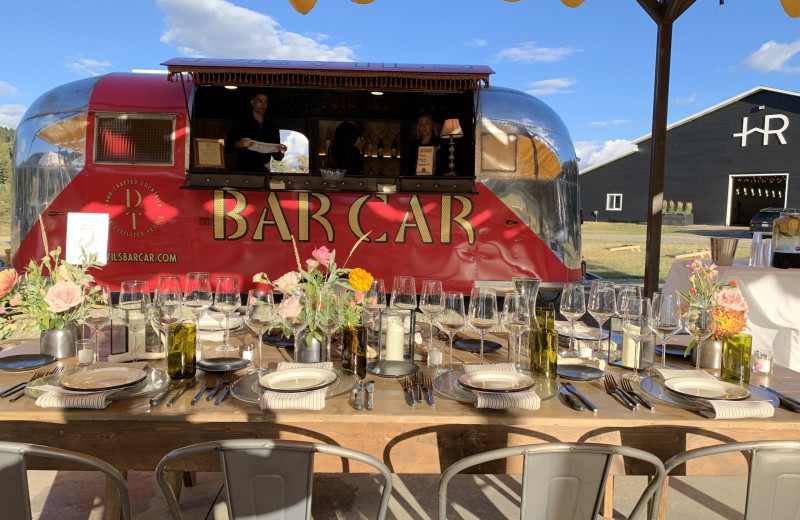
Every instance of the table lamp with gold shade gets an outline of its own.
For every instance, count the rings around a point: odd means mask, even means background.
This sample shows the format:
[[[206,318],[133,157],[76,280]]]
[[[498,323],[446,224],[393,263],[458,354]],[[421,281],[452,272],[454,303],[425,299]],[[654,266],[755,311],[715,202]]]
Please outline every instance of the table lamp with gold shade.
[[[454,168],[454,138],[459,138],[463,136],[463,132],[460,126],[460,123],[458,119],[446,119],[442,129],[441,136],[443,138],[449,138],[449,171],[448,175],[455,175]]]

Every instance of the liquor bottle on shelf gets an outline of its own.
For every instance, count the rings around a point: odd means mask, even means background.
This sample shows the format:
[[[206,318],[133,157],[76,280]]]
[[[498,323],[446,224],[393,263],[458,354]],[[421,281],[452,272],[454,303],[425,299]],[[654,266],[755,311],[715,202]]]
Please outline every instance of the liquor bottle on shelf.
[[[396,135],[393,139],[391,143],[391,147],[390,152],[392,158],[396,158],[397,156],[397,142]]]
[[[381,157],[380,158],[384,157],[384,146],[382,138],[382,137],[379,133],[379,137],[377,145],[377,157]]]
[[[331,141],[331,132],[329,127],[326,131],[325,148],[325,154],[329,154],[330,153]]]
[[[371,132],[367,132],[366,145],[366,152],[364,156],[367,157],[371,157],[372,155],[373,145],[371,136]]]

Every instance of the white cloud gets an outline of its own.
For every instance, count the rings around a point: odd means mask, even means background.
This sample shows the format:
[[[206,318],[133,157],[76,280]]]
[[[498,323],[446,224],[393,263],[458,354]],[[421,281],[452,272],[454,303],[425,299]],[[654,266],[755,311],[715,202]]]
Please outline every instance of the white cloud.
[[[289,164],[296,165],[298,157],[305,155],[308,159],[309,155],[309,143],[307,137],[300,132],[282,130],[281,133],[281,142],[287,146],[287,151],[284,157],[283,161]]]
[[[487,40],[483,39],[478,39],[476,38],[471,40],[463,43],[464,46],[470,46],[483,47],[487,45]]]
[[[184,55],[237,58],[346,61],[354,60],[354,53],[351,48],[341,43],[334,46],[325,45],[306,36],[284,30],[276,20],[264,14],[237,6],[225,0],[157,0],[157,4],[165,12],[167,28],[160,39],[163,43],[175,45],[180,53]]]
[[[11,128],[16,128],[22,117],[26,109],[24,106],[15,104],[8,104],[4,105],[0,105],[0,126],[3,126]]]
[[[580,159],[579,164],[579,169],[584,170],[589,167],[621,154],[638,149],[631,141],[620,139],[611,141],[605,141],[601,146],[595,141],[579,141],[574,143],[576,154]]]
[[[800,40],[790,43],[777,43],[774,39],[765,43],[756,51],[752,53],[741,63],[741,67],[748,69],[752,69],[763,72],[772,72],[777,71],[789,73],[800,72],[800,66],[790,66],[786,64],[791,58],[800,53]]]
[[[88,58],[80,57],[74,62],[67,64],[67,68],[71,69],[74,72],[82,76],[93,76],[105,74],[112,63],[106,60],[100,61]]]
[[[541,96],[553,94],[572,93],[572,90],[567,90],[567,88],[575,84],[576,80],[573,78],[552,78],[554,79],[543,80],[529,83],[529,86],[534,88],[526,91],[528,94],[536,96]]]
[[[516,62],[533,63],[550,63],[560,61],[581,50],[570,46],[558,47],[540,47],[534,42],[524,42],[515,47],[502,49],[495,57],[499,60],[507,60]]]
[[[0,95],[16,95],[18,92],[17,88],[4,82],[5,81],[0,80]]]
[[[687,105],[692,103],[696,100],[697,94],[698,93],[694,92],[691,95],[685,98],[676,98],[672,101],[677,105]]]
[[[630,120],[612,120],[610,121],[602,121],[590,122],[589,125],[594,126],[606,127],[607,126],[616,126],[633,122]]]

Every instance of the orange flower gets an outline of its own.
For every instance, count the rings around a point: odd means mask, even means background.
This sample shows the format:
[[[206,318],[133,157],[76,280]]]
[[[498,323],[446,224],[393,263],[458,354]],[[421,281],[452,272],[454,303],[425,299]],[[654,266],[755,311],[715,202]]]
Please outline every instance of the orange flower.
[[[16,270],[12,268],[0,271],[0,297],[2,297],[9,293],[13,287],[19,280],[20,277],[17,274]]]
[[[727,336],[734,336],[740,333],[745,329],[747,322],[745,314],[740,311],[717,307],[712,312],[715,320],[716,328],[714,335],[715,338],[721,338]]]
[[[370,289],[374,279],[372,275],[363,269],[359,268],[355,268],[350,271],[349,276],[349,281],[356,292],[365,292]]]

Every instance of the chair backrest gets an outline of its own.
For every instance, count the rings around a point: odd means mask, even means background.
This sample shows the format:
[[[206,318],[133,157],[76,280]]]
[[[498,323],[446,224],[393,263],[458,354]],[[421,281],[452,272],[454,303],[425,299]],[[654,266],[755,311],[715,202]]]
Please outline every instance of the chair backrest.
[[[384,520],[392,488],[392,477],[389,468],[379,460],[369,455],[342,447],[317,443],[306,443],[259,439],[244,439],[208,442],[184,447],[168,453],[159,463],[156,470],[156,475],[174,519],[181,520],[180,507],[173,491],[167,481],[164,473],[168,464],[180,458],[215,451],[219,453],[227,499],[228,510],[231,520],[243,519],[260,520],[304,520],[310,518],[314,455],[320,453],[351,459],[373,466],[383,475],[384,483],[377,519]]]
[[[123,520],[130,520],[131,514],[128,490],[126,482],[122,475],[111,465],[95,457],[76,452],[38,445],[10,442],[0,442],[0,501],[3,518],[31,519],[31,507],[28,486],[26,456],[31,455],[54,459],[65,460],[85,465],[104,473],[116,484],[120,498],[121,512]]]
[[[701,457],[736,452],[740,452],[745,456],[748,466],[745,515],[745,520],[797,520],[800,516],[800,441],[753,441],[718,445],[690,450],[672,457],[665,464],[667,475],[687,461]],[[662,497],[662,490],[658,489],[654,503],[659,504]],[[655,520],[658,508],[654,508],[651,518]]]
[[[520,517],[529,520],[594,520],[599,512],[611,463],[614,456],[638,459],[649,463],[653,468],[651,481],[641,496],[629,518],[634,519],[642,512],[651,496],[661,487],[665,474],[664,466],[658,458],[646,452],[632,448],[599,444],[552,443],[520,446],[495,450],[467,457],[453,464],[442,475],[439,486],[439,520],[446,520],[448,482],[453,476],[467,468],[489,461],[523,455],[522,489]]]

